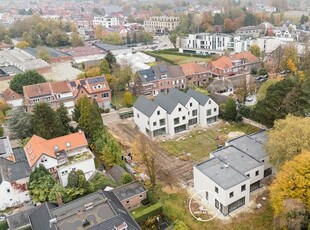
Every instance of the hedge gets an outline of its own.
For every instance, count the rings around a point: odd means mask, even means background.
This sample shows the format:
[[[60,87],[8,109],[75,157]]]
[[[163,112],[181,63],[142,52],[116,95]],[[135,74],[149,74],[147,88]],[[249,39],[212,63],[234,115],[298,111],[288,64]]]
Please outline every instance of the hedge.
[[[138,223],[142,223],[146,221],[147,219],[156,215],[162,212],[162,206],[164,206],[160,203],[155,203],[157,204],[152,205],[141,210],[136,212],[134,210],[132,213],[133,216]]]

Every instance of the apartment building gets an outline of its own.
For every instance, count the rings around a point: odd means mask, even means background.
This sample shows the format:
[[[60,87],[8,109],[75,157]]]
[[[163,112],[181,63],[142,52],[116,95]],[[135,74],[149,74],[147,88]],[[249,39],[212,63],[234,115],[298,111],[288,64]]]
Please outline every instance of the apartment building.
[[[118,17],[102,16],[95,16],[93,20],[93,26],[96,27],[99,25],[103,26],[105,28],[109,28],[113,26],[117,26],[121,24],[120,23]]]
[[[248,37],[257,38],[259,37],[261,32],[262,32],[262,29],[258,26],[244,26],[246,27],[241,27],[237,29],[235,33],[236,33],[237,36],[244,36]]]
[[[254,56],[251,52],[247,51],[247,52],[238,53],[226,56],[223,56],[216,60],[209,63],[208,63],[207,67],[209,74],[209,76],[222,78],[220,77],[226,77],[233,76],[237,74],[242,74],[251,73],[252,69],[256,69],[257,70],[259,69],[261,65],[261,61],[258,57]]]
[[[180,66],[158,65],[157,66],[153,66],[149,69],[141,70],[137,72],[137,76],[135,80],[135,84],[137,91],[140,95],[143,95],[152,97],[156,96],[160,93],[168,93],[170,89],[174,88],[181,89],[186,89],[186,78]]]
[[[194,188],[196,192],[199,192],[200,197],[205,204],[218,210],[225,216],[242,206],[246,206],[250,201],[250,193],[262,186],[262,180],[272,174],[272,167],[267,159],[267,155],[263,148],[263,143],[267,140],[266,131],[262,131],[249,135],[245,135],[228,142],[226,147],[220,149],[215,151],[210,154],[210,159],[194,166]]]
[[[175,89],[171,89],[167,95],[159,93],[154,100],[150,100],[141,95],[133,106],[134,118],[135,123],[139,128],[142,133],[151,137],[167,134],[172,136],[180,132],[187,130],[194,125],[199,125],[206,126],[216,121],[219,113],[218,105],[209,97],[205,95],[190,89],[185,93]]]
[[[150,17],[148,20],[144,21],[144,27],[146,31],[156,33],[164,33],[165,31],[166,30],[171,31],[173,30],[179,25],[180,21],[179,17],[160,16],[152,16],[154,17]]]
[[[69,173],[73,170],[82,170],[84,173],[87,181],[95,172],[94,155],[88,147],[88,144],[84,132],[80,131],[79,132],[70,134],[63,136],[47,140],[34,134],[24,147],[28,162],[32,170],[42,164],[56,179],[60,181],[63,186],[66,186],[68,182],[68,177]]]

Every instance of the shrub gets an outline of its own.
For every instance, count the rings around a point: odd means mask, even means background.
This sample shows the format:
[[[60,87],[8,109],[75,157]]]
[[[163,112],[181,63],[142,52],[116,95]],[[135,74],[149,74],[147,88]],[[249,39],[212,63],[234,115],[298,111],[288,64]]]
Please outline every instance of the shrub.
[[[105,113],[109,113],[110,112],[110,108],[104,108],[103,112]]]
[[[129,174],[128,173],[124,173],[122,176],[121,181],[122,179],[122,184],[126,184],[132,182],[133,180],[132,176]]]
[[[267,75],[268,73],[267,69],[263,68],[262,68],[258,71],[258,75]]]
[[[161,203],[157,203],[155,204],[150,206],[136,212],[132,212],[133,216],[138,223],[141,223],[154,216],[162,212],[162,205]]]
[[[146,205],[150,204],[150,202],[148,198],[145,199],[141,201],[142,205]]]
[[[242,115],[239,113],[238,113],[235,119],[236,122],[241,122],[242,120]]]

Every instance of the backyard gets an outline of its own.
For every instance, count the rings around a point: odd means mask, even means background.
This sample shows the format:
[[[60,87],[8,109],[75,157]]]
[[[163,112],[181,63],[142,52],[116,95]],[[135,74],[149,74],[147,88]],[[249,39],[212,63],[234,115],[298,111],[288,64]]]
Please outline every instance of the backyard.
[[[127,107],[124,100],[124,93],[127,91],[116,91],[114,95],[114,93],[112,93],[112,98],[111,100],[112,104],[116,106],[116,109],[125,108]],[[132,98],[133,99],[132,103],[133,103],[137,100],[137,96],[133,95]]]
[[[161,147],[170,155],[181,157],[188,157],[196,161],[201,161],[209,158],[209,153],[217,149],[218,145],[224,145],[225,141],[232,138],[232,136],[237,135],[253,133],[259,130],[258,128],[248,125],[241,123],[228,123],[220,122],[219,124],[213,127],[206,129],[202,130],[195,130],[191,131],[180,137],[176,138],[172,140],[162,140],[158,142]]]

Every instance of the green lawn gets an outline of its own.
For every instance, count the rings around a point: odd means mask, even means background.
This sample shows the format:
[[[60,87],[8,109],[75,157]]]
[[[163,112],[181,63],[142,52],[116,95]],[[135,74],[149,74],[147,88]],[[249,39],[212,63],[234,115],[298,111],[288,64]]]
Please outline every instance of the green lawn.
[[[191,62],[206,62],[207,58],[202,58],[196,57],[186,56],[175,54],[156,54],[159,58],[162,57],[164,58],[172,61],[179,65]]]
[[[167,217],[173,221],[181,220],[187,224],[190,229],[195,230],[205,230],[213,229],[220,230],[224,229],[237,230],[259,230],[272,229],[273,223],[273,212],[271,207],[268,201],[264,203],[262,208],[249,213],[240,214],[237,218],[233,218],[231,222],[226,224],[217,219],[207,222],[200,222],[193,218],[190,213],[188,209],[188,200],[189,198],[185,190],[181,189],[176,193],[170,194],[164,193],[161,189],[161,185],[155,189],[156,190],[151,191],[152,195],[160,201],[163,205],[163,212]]]
[[[221,123],[214,127],[206,129],[208,131],[199,130],[201,131],[194,131],[190,132],[183,137],[174,139],[175,140],[161,141],[159,142],[160,146],[169,154],[176,156],[184,156],[185,153],[190,153],[191,155],[190,157],[196,161],[200,161],[209,158],[209,153],[217,149],[217,145],[224,145],[224,144],[228,137],[227,136],[228,133],[237,131],[242,132],[247,134],[252,133],[258,131],[258,128],[248,125],[240,123],[233,123],[231,124]]]
[[[115,105],[117,109],[124,108],[128,107],[125,105],[124,98],[124,93],[127,91],[116,91],[116,94],[112,93],[112,98],[111,103]],[[137,100],[137,96],[133,95],[133,103]]]

